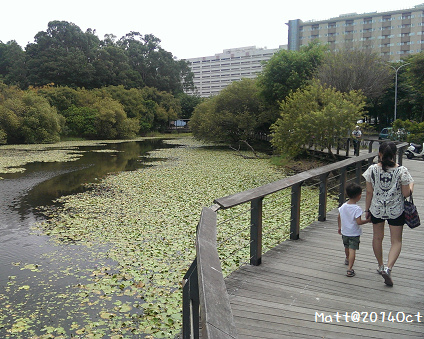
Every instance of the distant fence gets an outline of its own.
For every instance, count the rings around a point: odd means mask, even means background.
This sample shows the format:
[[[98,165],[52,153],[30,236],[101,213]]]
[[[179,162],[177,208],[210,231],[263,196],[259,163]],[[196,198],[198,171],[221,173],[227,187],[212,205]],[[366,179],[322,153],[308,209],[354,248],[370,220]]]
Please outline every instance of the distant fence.
[[[183,133],[189,132],[191,131],[189,123],[190,121],[190,119],[181,119],[177,120],[169,121],[168,126],[166,130],[166,132],[172,132]]]
[[[344,138],[336,138],[330,142],[330,147],[332,151],[334,150],[336,155],[340,155],[343,151],[345,156],[349,156],[351,149],[353,146],[353,139],[349,137]],[[304,145],[304,150],[314,150],[321,151],[328,150],[328,145],[323,145],[316,141],[312,139],[308,145]],[[373,143],[378,141],[377,140],[370,138],[363,137],[360,141],[360,148],[362,149],[366,148],[370,152],[372,152]],[[254,139],[259,140],[272,141],[272,135],[264,133],[254,133]]]
[[[213,206],[203,208],[198,226],[196,240],[196,252],[197,256],[183,278],[183,339],[200,338],[200,332],[203,339],[213,338],[220,339],[237,338],[237,333],[226,288],[217,247],[217,212],[250,202],[250,240],[248,244],[250,248],[250,256],[248,260],[251,265],[260,265],[262,256],[263,216],[263,198],[286,189],[291,189],[291,203],[290,240],[299,240],[301,212],[301,188],[306,181],[318,179],[319,192],[318,221],[326,220],[329,177],[331,173],[338,183],[338,201],[340,205],[345,202],[345,188],[349,177],[359,183],[364,169],[372,163],[378,152],[371,152],[294,175],[266,185],[241,192],[225,197],[216,199]],[[398,146],[398,163],[402,163],[403,150],[409,145],[401,142]],[[339,174],[334,176],[335,171]]]

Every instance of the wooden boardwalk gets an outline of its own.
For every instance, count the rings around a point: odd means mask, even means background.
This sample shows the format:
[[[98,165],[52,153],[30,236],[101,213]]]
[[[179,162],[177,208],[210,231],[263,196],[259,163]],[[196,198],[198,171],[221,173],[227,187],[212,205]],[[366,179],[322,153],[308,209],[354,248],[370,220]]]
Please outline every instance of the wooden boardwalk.
[[[225,280],[238,333],[238,338],[413,338],[424,338],[424,224],[412,230],[405,225],[402,252],[392,272],[394,287],[388,287],[383,282],[383,278],[376,272],[377,264],[372,249],[372,224],[363,225],[363,234],[354,267],[357,276],[350,278],[346,277],[346,267],[344,263],[344,250],[341,238],[337,232],[337,208],[329,213],[325,222],[315,222],[300,232],[300,240],[286,241],[264,254],[261,266],[245,266],[234,272]],[[404,158],[404,164],[410,171],[415,181],[414,201],[421,213],[421,219],[424,223],[424,160],[408,160]],[[389,230],[386,224],[386,236],[383,243],[384,254],[386,260],[390,242]],[[365,193],[360,203],[363,208]],[[361,318],[354,322],[356,314]]]

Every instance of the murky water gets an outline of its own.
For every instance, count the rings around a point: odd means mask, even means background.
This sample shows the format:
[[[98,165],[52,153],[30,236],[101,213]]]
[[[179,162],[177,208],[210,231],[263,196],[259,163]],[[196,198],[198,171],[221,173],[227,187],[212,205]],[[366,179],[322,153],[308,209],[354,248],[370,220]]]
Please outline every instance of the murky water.
[[[78,148],[77,151],[82,151],[83,155],[78,161],[59,163],[33,163],[25,166],[26,171],[22,173],[8,174],[1,175],[5,179],[0,181],[0,338],[14,338],[1,327],[2,319],[6,324],[9,317],[1,313],[1,309],[13,303],[23,303],[24,307],[32,307],[36,308],[46,303],[55,302],[48,298],[53,289],[59,292],[61,288],[77,283],[75,274],[63,275],[69,265],[75,271],[80,270],[82,276],[87,268],[91,269],[101,261],[107,264],[108,259],[102,256],[99,248],[99,257],[91,258],[93,252],[88,253],[81,252],[81,247],[70,244],[64,244],[60,246],[49,241],[49,237],[31,229],[31,226],[42,218],[36,212],[37,207],[53,204],[53,200],[62,196],[78,193],[88,189],[86,184],[96,182],[109,173],[133,170],[152,164],[152,159],[147,163],[144,158],[147,152],[158,148],[173,147],[165,144],[160,140],[153,139],[140,142],[129,142]],[[46,288],[42,290],[31,289],[31,296],[22,292],[9,293],[11,284],[23,285],[30,279],[34,280],[35,274],[40,287],[45,282]],[[67,312],[65,303],[54,317],[50,314],[45,315],[46,319],[36,319],[39,324],[54,324],[55,321],[51,319]],[[63,257],[62,267],[54,267],[58,263],[49,259],[50,255]],[[44,269],[42,273],[37,270],[38,265]],[[8,295],[7,300],[1,300],[2,295]],[[42,276],[47,271],[49,276]]]

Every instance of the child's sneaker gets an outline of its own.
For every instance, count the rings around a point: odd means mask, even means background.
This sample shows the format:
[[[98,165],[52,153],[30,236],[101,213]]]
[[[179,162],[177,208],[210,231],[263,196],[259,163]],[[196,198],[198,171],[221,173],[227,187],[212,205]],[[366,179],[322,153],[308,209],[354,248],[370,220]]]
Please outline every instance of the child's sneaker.
[[[391,276],[391,268],[390,270],[387,266],[381,273],[384,279],[385,284],[389,286],[393,286],[393,282]]]
[[[377,269],[377,273],[380,274],[382,274],[382,271],[385,269],[384,264],[383,265],[379,265]]]

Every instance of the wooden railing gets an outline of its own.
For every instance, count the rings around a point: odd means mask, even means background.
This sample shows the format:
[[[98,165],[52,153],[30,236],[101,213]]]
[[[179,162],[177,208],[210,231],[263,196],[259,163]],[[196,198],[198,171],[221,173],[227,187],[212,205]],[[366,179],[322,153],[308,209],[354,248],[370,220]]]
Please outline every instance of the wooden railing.
[[[353,142],[352,138],[342,138],[336,140],[333,144],[332,151],[337,155],[342,155],[347,157],[351,154],[355,156],[353,148]],[[374,139],[363,137],[360,142],[360,148],[362,149],[367,148],[370,154],[373,150],[373,143],[378,141]],[[325,147],[311,143],[306,149],[310,150],[313,149],[321,151],[325,150],[329,151]]]
[[[311,179],[319,179],[319,195],[318,220],[322,221],[326,220],[326,210],[328,190],[327,186],[329,174],[336,171],[340,172],[339,183],[339,197],[338,201],[340,205],[345,202],[345,188],[347,180],[348,168],[354,168],[354,180],[360,184],[363,163],[368,164],[372,163],[378,152],[370,152],[370,153],[357,156],[291,176],[266,185],[221,198],[215,199],[213,207],[203,208],[197,230],[196,249],[197,256],[184,277],[183,284],[183,339],[199,338],[199,325],[202,339],[222,339],[237,338],[237,332],[234,322],[216,245],[217,223],[217,217],[216,212],[221,209],[227,209],[242,204],[250,202],[251,206],[250,245],[250,265],[261,265],[262,249],[262,202],[263,198],[284,189],[291,188],[291,206],[290,239],[295,240],[299,239],[300,229],[300,207],[301,187],[304,182]],[[401,142],[398,146],[398,163],[402,164],[403,151],[409,144]]]

